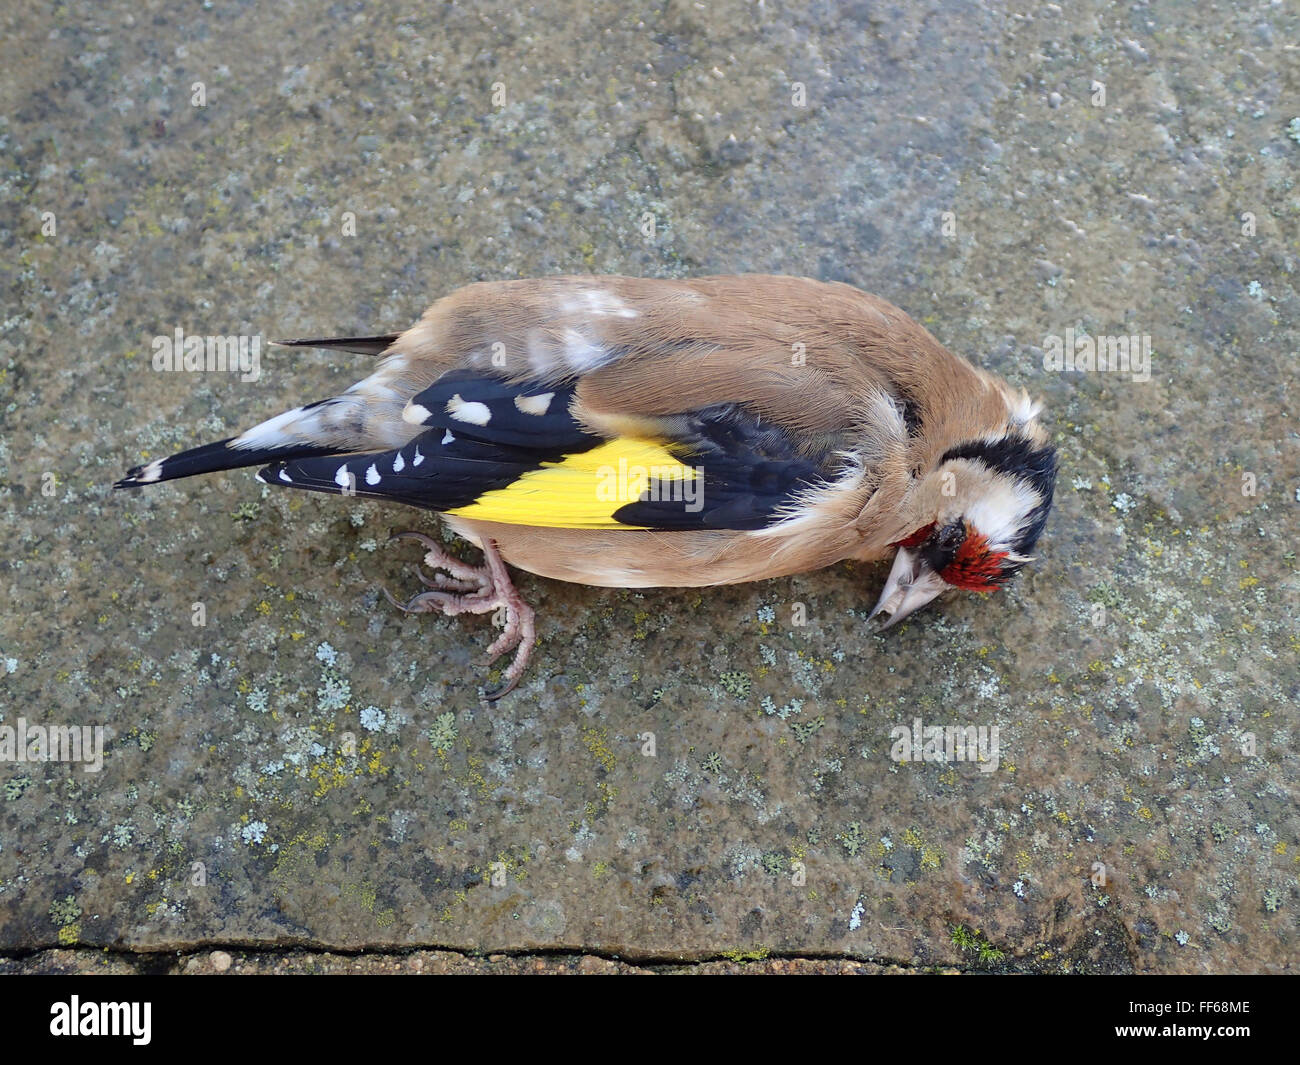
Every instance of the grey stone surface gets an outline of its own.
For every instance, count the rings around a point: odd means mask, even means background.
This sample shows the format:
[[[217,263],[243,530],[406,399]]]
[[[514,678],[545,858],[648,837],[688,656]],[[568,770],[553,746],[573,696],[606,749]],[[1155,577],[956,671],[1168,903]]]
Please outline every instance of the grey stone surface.
[[[0,286],[0,491],[5,499],[0,721],[105,726],[103,771],[57,763],[0,763],[0,949],[112,948],[232,953],[297,944],[327,950],[567,951],[651,962],[814,956],[887,965],[1063,971],[1279,971],[1295,967],[1300,820],[1297,816],[1297,261],[1300,88],[1295,7],[1276,4],[968,4],[576,3],[179,5],[113,0],[0,9]],[[955,350],[1044,396],[1064,461],[1057,505],[1037,564],[1007,594],[957,597],[881,638],[864,625],[884,570],[848,567],[724,591],[607,592],[521,577],[540,615],[540,653],[520,690],[491,708],[478,701],[489,622],[401,617],[378,592],[409,587],[414,552],[382,547],[390,529],[433,526],[412,510],[269,490],[237,472],[123,497],[107,487],[130,464],[241,429],[289,404],[330,395],[363,373],[365,357],[264,350],[260,379],[153,371],[151,338],[174,333],[276,336],[402,329],[436,296],[470,280],[571,272],[680,276],[751,270],[846,280],[901,304]],[[894,763],[889,730],[914,720],[1000,728],[998,767]],[[1043,357],[1067,332],[1150,337],[1152,374],[1051,372]]]

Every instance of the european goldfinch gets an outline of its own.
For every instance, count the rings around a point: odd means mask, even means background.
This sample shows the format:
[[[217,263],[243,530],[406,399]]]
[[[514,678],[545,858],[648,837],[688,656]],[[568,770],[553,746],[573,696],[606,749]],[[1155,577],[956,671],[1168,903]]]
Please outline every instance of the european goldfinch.
[[[489,661],[514,648],[498,697],[518,683],[535,641],[534,616],[511,583],[504,562],[549,578],[610,587],[706,586],[773,578],[852,560],[896,558],[875,609],[894,625],[950,587],[992,592],[1028,561],[1052,503],[1057,458],[1028,395],[950,353],[901,309],[847,285],[776,275],[676,280],[571,276],[471,284],[437,301],[405,333],[283,342],[381,357],[373,373],[339,395],[287,411],[235,437],[133,468],[115,487],[136,487],[209,472],[265,463],[257,477],[270,485],[390,500],[437,512],[455,533],[483,549],[485,566],[469,566],[418,533],[432,575],[401,610],[453,614],[502,611],[503,631],[489,649]]]

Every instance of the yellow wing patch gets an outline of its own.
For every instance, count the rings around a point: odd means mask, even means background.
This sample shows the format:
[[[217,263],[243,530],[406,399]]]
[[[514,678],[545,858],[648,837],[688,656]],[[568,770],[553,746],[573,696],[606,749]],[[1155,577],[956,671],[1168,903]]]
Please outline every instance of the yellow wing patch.
[[[680,494],[689,482],[702,478],[702,470],[684,464],[660,444],[647,440],[619,437],[594,448],[529,471],[508,486],[486,492],[472,503],[446,512],[462,517],[511,524],[558,528],[629,529],[642,528],[617,522],[612,515],[626,504],[636,502],[647,489]]]

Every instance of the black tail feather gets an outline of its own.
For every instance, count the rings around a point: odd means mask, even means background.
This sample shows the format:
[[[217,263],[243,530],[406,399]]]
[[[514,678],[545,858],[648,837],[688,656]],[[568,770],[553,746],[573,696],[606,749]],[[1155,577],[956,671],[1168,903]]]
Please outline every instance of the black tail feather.
[[[326,349],[333,349],[355,353],[377,356],[387,350],[399,337],[400,332],[381,335],[371,336],[281,340],[272,342],[279,346],[312,347]]]
[[[337,453],[339,449],[306,445],[254,448],[233,448],[229,446],[235,437],[184,451],[166,458],[130,469],[124,477],[113,485],[115,489],[138,488],[164,481],[207,473],[264,464],[270,461],[324,456]]]

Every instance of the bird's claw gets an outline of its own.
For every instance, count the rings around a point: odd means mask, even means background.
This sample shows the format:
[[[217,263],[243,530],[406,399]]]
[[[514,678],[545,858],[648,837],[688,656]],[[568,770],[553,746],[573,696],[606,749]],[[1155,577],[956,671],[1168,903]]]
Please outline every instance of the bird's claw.
[[[502,631],[485,652],[485,664],[489,665],[508,651],[515,650],[515,657],[504,673],[502,686],[484,694],[487,701],[495,701],[514,689],[521,678],[536,640],[534,611],[524,602],[514,587],[494,541],[484,540],[485,565],[478,567],[470,566],[451,556],[435,540],[416,532],[394,533],[388,540],[413,539],[428,549],[423,563],[434,572],[430,578],[417,568],[417,575],[426,589],[402,603],[384,587],[384,595],[393,606],[406,613],[440,612],[445,616],[488,613],[498,609],[504,611]]]

